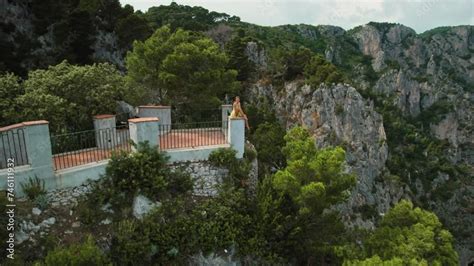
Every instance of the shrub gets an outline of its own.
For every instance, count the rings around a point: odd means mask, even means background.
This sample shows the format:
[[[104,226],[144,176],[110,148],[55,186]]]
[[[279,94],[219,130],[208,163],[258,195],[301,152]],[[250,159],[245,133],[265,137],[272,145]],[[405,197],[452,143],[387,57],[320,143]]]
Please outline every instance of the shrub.
[[[250,207],[246,198],[244,191],[231,189],[226,191],[221,191],[219,197],[204,202],[192,210],[191,215],[191,219],[195,221],[192,225],[191,231],[197,232],[198,236],[196,240],[197,247],[206,254],[216,250],[222,250],[230,247],[236,245],[245,253],[254,251],[250,245],[249,239],[252,234],[253,224],[252,218],[249,214]]]
[[[119,265],[144,265],[149,264],[152,249],[151,248],[150,241],[145,229],[139,221],[133,220],[124,220],[119,222],[114,231],[115,232],[112,239],[111,254],[112,259]]]
[[[187,193],[193,189],[193,182],[189,174],[180,169],[176,170],[172,170],[167,164],[167,157],[156,149],[152,148],[146,143],[140,143],[137,147],[137,151],[131,154],[123,152],[114,154],[106,169],[106,174],[97,182],[93,183],[91,192],[80,200],[76,210],[83,223],[90,226],[94,226],[99,221],[106,218],[106,213],[96,206],[102,206],[109,203],[114,211],[113,215],[120,219],[124,217],[129,217],[132,213],[132,203],[135,195],[142,194],[150,199],[154,201]]]
[[[220,167],[225,167],[230,168],[232,164],[234,164],[236,160],[236,153],[237,153],[234,149],[228,148],[219,148],[211,153],[209,156],[209,162],[210,162],[214,165]]]
[[[246,255],[254,252],[252,238],[255,234],[253,217],[251,210],[253,206],[242,189],[230,189],[221,192],[217,197],[211,198],[196,202],[189,199],[177,198],[164,202],[162,206],[151,213],[145,218],[143,226],[148,233],[152,246],[156,247],[156,253],[152,256],[152,261],[159,261],[165,264],[183,264],[190,256],[201,252],[206,255],[237,247],[237,255]]]
[[[124,78],[112,64],[103,63],[79,66],[64,61],[54,66],[50,66],[46,69],[37,69],[28,73],[28,79],[23,82],[25,93],[16,98],[18,108],[22,121],[45,119],[49,121],[50,131],[56,134],[71,132],[90,129],[93,115],[114,112],[117,100],[123,100],[123,96],[127,91]]]
[[[327,61],[320,55],[317,55],[312,57],[310,62],[305,66],[304,71],[305,78],[307,83],[311,85],[313,88],[317,88],[321,83],[325,83],[329,84],[334,83],[339,83],[344,81],[344,75],[338,70],[336,66]]]
[[[238,186],[244,186],[245,182],[248,178],[249,173],[250,169],[250,163],[246,160],[240,160],[236,158],[236,151],[230,148],[220,148],[210,153],[209,158],[209,162],[214,166],[227,168],[229,171],[229,176],[231,179],[231,184]]]
[[[447,99],[440,99],[429,107],[422,111],[417,118],[424,126],[425,127],[429,128],[430,124],[436,124],[443,120],[446,116],[449,113],[454,111],[454,104]]]
[[[183,264],[186,256],[197,253],[197,248],[195,244],[195,240],[197,236],[196,232],[191,230],[192,224],[197,220],[192,220],[189,216],[190,211],[195,205],[191,202],[181,198],[174,198],[163,202],[161,207],[154,210],[146,216],[142,226],[149,231],[149,238],[153,246],[156,247],[156,252],[153,256],[153,260],[161,262],[165,264],[181,262]]]
[[[99,208],[108,202],[113,198],[120,198],[121,194],[115,193],[113,188],[105,184],[105,180],[103,178],[98,181],[91,183],[91,192],[85,195],[82,195],[79,199],[78,204],[75,208],[74,212],[75,211],[79,217],[81,222],[87,226],[94,226],[102,220],[106,218],[105,213]],[[130,205],[132,199],[128,199]],[[118,203],[117,206],[120,206]],[[120,205],[122,206],[125,204]]]
[[[459,265],[458,255],[453,247],[454,238],[443,226],[435,214],[413,206],[411,202],[406,200],[402,200],[393,207],[383,218],[379,226],[365,244],[366,251],[369,251],[369,256],[379,256],[383,260],[401,259],[403,263],[397,265],[417,265],[421,262],[426,265]],[[356,263],[355,265],[378,265],[376,264],[360,264]]]
[[[193,182],[189,174],[181,169],[177,169],[179,170],[173,170],[175,171],[169,173],[168,183],[168,187],[167,189],[169,193],[173,196],[177,196],[177,195],[186,193],[192,190],[193,188]]]
[[[47,255],[43,263],[39,263],[39,265],[53,266],[62,265],[66,266],[69,265],[73,266],[80,265],[111,265],[108,259],[97,246],[96,246],[92,237],[88,236],[85,242],[81,244],[76,244],[65,248],[61,247],[54,250]]]
[[[174,171],[167,165],[168,157],[156,149],[151,147],[148,143],[139,143],[137,146],[137,152],[130,154],[123,152],[113,155],[107,167],[105,176],[106,184],[113,188],[116,193],[125,193],[127,197],[141,192],[146,196],[152,199],[157,199],[157,197],[169,194],[184,193],[192,190],[192,182],[190,176],[182,172]]]
[[[249,146],[250,145],[245,145],[244,152],[244,158],[249,161],[251,162],[252,161],[257,157],[257,155],[256,151]]]
[[[41,194],[37,196],[34,201],[35,205],[42,210],[43,210],[47,208],[49,204],[49,200],[46,194]]]
[[[282,148],[285,143],[284,139],[285,131],[281,125],[276,122],[266,122],[259,125],[252,136],[251,141],[255,146],[258,152],[257,154],[259,163],[259,176],[262,176],[271,172],[271,169],[280,169],[284,167],[286,163],[285,157],[282,152]]]
[[[393,258],[389,260],[383,260],[378,256],[373,256],[373,257],[363,260],[344,261],[343,266],[400,266],[404,265],[403,260],[397,257]],[[412,260],[414,261],[410,261],[411,265],[427,265],[426,261],[422,261],[423,263],[420,261]]]
[[[21,187],[23,191],[29,199],[33,201],[34,200],[39,196],[45,194],[46,194],[45,185],[45,184],[44,180],[39,179],[36,175],[34,179],[30,177],[26,183],[21,183]]]

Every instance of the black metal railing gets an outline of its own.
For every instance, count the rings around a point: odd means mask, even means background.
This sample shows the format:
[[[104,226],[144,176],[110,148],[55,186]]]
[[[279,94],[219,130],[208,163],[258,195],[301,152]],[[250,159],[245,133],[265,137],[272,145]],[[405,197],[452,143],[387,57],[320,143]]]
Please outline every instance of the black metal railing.
[[[13,129],[8,131],[0,132],[0,169],[7,168],[9,162],[13,162],[14,166],[19,166],[28,164],[28,157],[25,138],[25,131],[21,128]]]
[[[95,130],[90,130],[52,136],[51,141],[54,166],[55,170],[58,170],[85,164],[99,161],[109,159],[114,151],[123,150],[129,152],[131,151],[130,140],[130,136],[128,126],[116,126],[118,127]]]
[[[227,121],[215,121],[213,122],[180,123],[169,125],[159,125],[159,136],[160,144],[159,146],[161,150],[196,147],[205,146],[227,144]]]

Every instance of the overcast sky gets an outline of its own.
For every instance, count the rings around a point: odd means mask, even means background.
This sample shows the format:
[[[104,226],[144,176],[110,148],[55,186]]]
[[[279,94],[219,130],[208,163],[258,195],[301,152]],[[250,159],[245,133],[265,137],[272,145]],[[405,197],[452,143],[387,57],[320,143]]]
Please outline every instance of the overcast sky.
[[[202,6],[209,10],[216,11],[238,16],[244,21],[261,25],[272,26],[286,24],[297,24],[302,23],[315,25],[326,24],[336,25],[348,29],[372,21],[401,23],[414,29],[419,33],[439,26],[454,25],[474,25],[474,0],[298,0],[294,1],[290,0],[178,0],[179,4]],[[146,11],[150,6],[168,5],[173,1],[147,0],[120,0],[122,4],[130,4],[137,10]]]

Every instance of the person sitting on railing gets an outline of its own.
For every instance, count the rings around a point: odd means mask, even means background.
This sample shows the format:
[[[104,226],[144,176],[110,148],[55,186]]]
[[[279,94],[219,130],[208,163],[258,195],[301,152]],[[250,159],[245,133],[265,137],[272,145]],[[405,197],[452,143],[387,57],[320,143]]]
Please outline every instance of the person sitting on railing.
[[[240,97],[238,96],[237,95],[234,99],[233,105],[233,109],[230,115],[230,118],[234,118],[239,117],[244,118],[246,127],[249,131],[250,128],[248,123],[248,119],[241,107],[240,101]]]

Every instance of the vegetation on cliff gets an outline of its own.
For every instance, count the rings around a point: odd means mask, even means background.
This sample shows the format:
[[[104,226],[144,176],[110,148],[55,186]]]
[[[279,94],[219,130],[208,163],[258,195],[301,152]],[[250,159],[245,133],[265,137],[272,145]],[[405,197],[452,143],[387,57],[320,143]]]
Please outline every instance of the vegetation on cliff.
[[[53,1],[34,1],[24,7],[31,16],[32,32],[25,32],[11,20],[1,24],[0,42],[0,127],[26,120],[47,119],[53,133],[72,132],[91,128],[93,115],[115,112],[116,102],[122,100],[133,104],[164,103],[184,108],[190,113],[199,108],[214,108],[222,104],[225,96],[241,94],[251,125],[247,138],[256,146],[259,165],[259,188],[253,197],[247,189],[250,161],[235,161],[235,152],[226,149],[213,153],[210,158],[211,163],[229,169],[229,176],[216,197],[200,198],[191,195],[193,183],[188,174],[168,168],[166,156],[140,143],[135,154],[114,154],[104,177],[94,186],[93,193],[81,200],[77,209],[85,228],[80,243],[62,248],[54,241],[41,251],[45,257],[24,257],[28,262],[48,265],[65,264],[183,264],[197,254],[231,257],[242,262],[308,264],[379,265],[457,265],[459,258],[453,248],[454,238],[442,225],[448,223],[429,211],[435,202],[448,201],[472,176],[467,165],[453,159],[450,142],[434,136],[431,129],[457,108],[450,99],[451,95],[442,95],[416,115],[403,114],[393,95],[375,92],[374,86],[385,75],[406,71],[419,86],[438,84],[455,89],[459,87],[466,93],[472,92],[472,82],[456,72],[441,55],[434,56],[435,67],[447,73],[437,84],[436,74],[422,75],[411,59],[399,60],[388,56],[376,69],[376,58],[362,53],[356,37],[362,26],[347,32],[332,26],[289,25],[274,27],[263,27],[243,22],[237,17],[204,9],[175,4],[150,8],[147,12],[134,11],[130,5],[122,6],[117,0]],[[345,164],[347,143],[341,143],[341,147],[316,148],[314,137],[303,127],[287,128],[282,122],[286,117],[277,117],[272,101],[249,98],[252,83],[271,85],[272,91],[261,94],[280,93],[287,82],[307,83],[313,92],[324,83],[350,83],[367,99],[373,102],[377,111],[382,115],[389,151],[386,171],[378,179],[395,179],[401,187],[407,185],[412,202],[402,200],[384,215],[378,215],[375,207],[360,208],[375,226],[375,230],[362,230],[345,227],[337,210],[357,184],[356,177],[346,171]],[[93,228],[110,214],[100,208],[108,205],[113,210],[113,220],[108,232],[111,236],[110,249],[98,248]],[[162,204],[141,220],[133,217],[131,207],[133,197],[141,194]],[[449,32],[451,28],[439,28],[419,35],[425,42]],[[385,34],[396,24],[369,23],[368,25]],[[409,33],[400,46],[410,46],[416,34]],[[462,194],[462,206],[467,208],[471,197]],[[434,181],[445,174],[449,179],[434,186]],[[343,114],[344,106],[336,106],[335,115]],[[466,236],[453,232],[457,240]],[[469,53],[458,58],[471,58]]]

